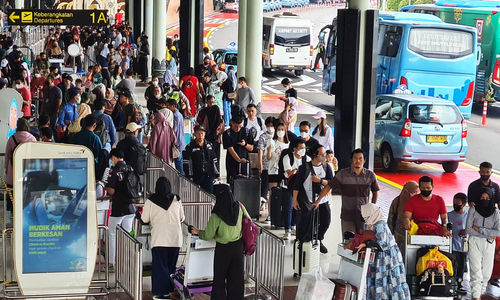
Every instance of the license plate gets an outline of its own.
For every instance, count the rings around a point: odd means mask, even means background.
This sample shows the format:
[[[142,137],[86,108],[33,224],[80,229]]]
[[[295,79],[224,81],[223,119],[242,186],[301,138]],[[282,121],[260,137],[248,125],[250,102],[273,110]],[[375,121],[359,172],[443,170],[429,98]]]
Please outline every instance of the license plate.
[[[429,135],[425,138],[427,138],[427,143],[442,143],[447,142],[447,136],[441,136]]]
[[[298,52],[298,48],[294,47],[289,47],[291,48],[287,48],[286,51],[287,52]]]

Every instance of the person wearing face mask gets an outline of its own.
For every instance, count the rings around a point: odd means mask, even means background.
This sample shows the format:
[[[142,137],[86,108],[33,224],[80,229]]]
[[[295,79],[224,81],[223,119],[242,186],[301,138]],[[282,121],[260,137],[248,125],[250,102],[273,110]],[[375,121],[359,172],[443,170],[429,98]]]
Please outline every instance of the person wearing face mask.
[[[150,84],[146,89],[144,95],[145,100],[148,102],[148,110],[152,110],[149,103],[151,101],[152,105],[158,99],[162,96],[163,92],[162,88],[159,84],[159,82],[158,77],[154,76],[153,76]]]
[[[362,149],[354,149],[351,154],[351,167],[343,169],[336,173],[335,176],[321,192],[317,201],[321,201],[323,197],[327,196],[330,191],[335,195],[340,194],[342,199],[341,218],[341,227],[342,233],[347,231],[357,233],[362,230],[364,226],[360,210],[360,206],[369,202],[370,191],[372,195],[371,203],[376,203],[378,198],[378,191],[380,190],[375,173],[372,171],[363,167],[365,162],[365,156]]]
[[[227,150],[226,161],[226,169],[228,181],[232,185],[234,177],[239,174],[248,176],[246,168],[246,164],[248,163],[249,157],[248,153],[254,150],[254,140],[249,134],[247,129],[243,127],[243,119],[240,117],[232,117],[230,128],[225,131],[222,138],[223,142],[223,147]]]
[[[328,181],[333,178],[333,171],[330,166],[326,163],[326,150],[322,145],[318,145],[317,147],[311,150],[313,156],[312,161],[303,164],[299,167],[298,172],[294,181],[293,192],[293,209],[301,211],[301,217],[297,229],[297,239],[301,242],[307,242],[312,240],[313,224],[313,216],[314,210],[318,209],[319,215],[318,239],[320,242],[320,252],[324,254],[328,253],[328,250],[322,242],[331,222],[331,214],[329,198],[325,197],[321,200],[317,202],[317,198],[324,186],[328,185]]]
[[[90,99],[89,98],[86,92],[81,95],[81,100],[77,107],[78,117],[73,123],[68,126],[68,128],[69,138],[70,138],[77,133],[81,131],[82,127],[81,125],[83,119],[88,115],[92,113],[91,107],[88,105]],[[109,149],[110,150],[111,146]]]
[[[292,87],[290,79],[284,78],[281,83],[285,89],[285,95],[280,97],[279,99],[284,102],[284,110],[280,113],[280,118],[285,124],[288,128],[289,131],[294,131],[294,127],[297,120],[297,109],[298,105],[297,96],[297,91]]]
[[[212,74],[210,66],[210,58],[206,56],[205,56],[202,64],[198,65],[196,72],[196,76],[201,80],[207,73],[210,77]]]
[[[300,135],[303,140],[304,140],[306,147],[306,154],[310,156],[311,156],[311,149],[312,149],[316,148],[319,144],[318,140],[313,137],[310,135],[311,131],[311,123],[307,121],[302,121],[300,124]]]
[[[395,198],[393,200],[390,207],[387,222],[388,226],[395,238],[395,240],[402,254],[404,254],[404,242],[406,237],[406,233],[404,227],[403,229],[402,224],[404,217],[404,213],[403,209],[409,199],[413,196],[419,193],[418,183],[414,181],[408,181],[403,187],[400,194]]]
[[[492,199],[495,204],[500,205],[500,189],[499,185],[491,180],[490,178],[492,174],[492,164],[489,162],[481,162],[479,170],[480,178],[474,181],[469,185],[467,195],[470,207],[476,205],[480,198],[482,189],[485,188],[489,189],[492,193]]]
[[[463,249],[463,239],[467,237],[466,228],[466,224],[468,213],[465,208],[467,201],[467,196],[463,193],[456,193],[453,198],[453,211],[448,212],[448,221],[452,224],[453,242],[452,250],[457,262],[457,271],[455,277],[457,279],[458,287],[459,292],[463,294],[467,292],[462,286],[463,279],[463,275],[467,268],[467,249]]]
[[[493,195],[490,189],[484,187],[481,191],[481,195],[480,199],[475,206],[469,208],[466,226],[466,232],[469,236],[468,246],[469,245],[470,282],[472,297],[475,300],[479,300],[485,291],[493,269],[495,250],[495,238],[500,235],[500,213],[492,199]]]
[[[29,90],[29,86],[27,87],[24,79],[17,79],[15,82],[15,87],[16,91],[20,93],[22,97],[23,101],[22,109],[23,117],[29,120],[31,116],[31,100],[32,102],[31,94]]]
[[[265,126],[266,130],[261,134],[257,142],[258,160],[258,170],[260,175],[261,181],[261,198],[268,200],[268,189],[269,175],[268,171],[269,165],[269,160],[267,159],[267,155],[265,155],[266,146],[273,138],[275,133],[275,129],[273,125],[275,120],[274,117],[268,117],[265,121]]]
[[[283,175],[285,179],[287,188],[286,195],[283,199],[282,206],[282,219],[284,220],[285,228],[285,232],[284,239],[290,239],[292,226],[293,206],[293,199],[292,188],[297,177],[296,175],[300,166],[305,163],[311,161],[310,157],[306,155],[305,141],[301,138],[298,138],[291,141],[289,149],[286,153],[281,154],[282,163],[284,172]]]
[[[330,150],[334,153],[334,139],[331,127],[327,123],[326,119],[326,115],[324,111],[319,111],[312,117],[318,121],[318,125],[314,129],[312,133],[312,137],[317,140],[320,144],[324,146],[327,151]]]
[[[411,230],[411,220],[413,220],[419,227],[417,234],[426,235],[438,235],[448,237],[453,237],[447,228],[447,211],[443,197],[432,194],[433,188],[433,179],[428,176],[423,176],[419,178],[419,184],[420,194],[411,197],[403,208],[404,214],[403,227],[407,230]],[[439,216],[441,219],[441,224],[437,221]]]
[[[81,97],[79,89],[73,88],[68,91],[69,101],[65,105],[61,107],[57,122],[57,130],[59,141],[63,142],[67,140],[67,133],[68,126],[74,122],[78,119],[78,111],[77,106],[80,102]]]

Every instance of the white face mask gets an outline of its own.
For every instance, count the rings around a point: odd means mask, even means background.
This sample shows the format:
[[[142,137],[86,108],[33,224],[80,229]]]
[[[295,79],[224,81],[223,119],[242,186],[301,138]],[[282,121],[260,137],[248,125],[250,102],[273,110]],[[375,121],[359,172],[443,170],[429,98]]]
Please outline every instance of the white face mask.
[[[153,83],[152,81],[153,85],[156,85],[154,86],[158,85],[158,81],[153,81]]]
[[[306,153],[306,149],[302,149],[298,151],[297,154],[301,157],[303,157]]]
[[[16,84],[16,89],[20,89],[21,87],[21,85],[20,84]]]
[[[275,128],[273,127],[267,127],[267,132],[271,133],[271,134],[275,132]]]
[[[285,136],[285,132],[283,130],[279,130],[278,132],[277,130],[277,135],[279,138],[283,138]]]
[[[300,132],[300,136],[304,139],[308,138],[309,137],[309,133],[305,132]]]
[[[38,78],[42,77],[41,76],[40,74],[36,73],[35,72],[35,77]]]
[[[240,89],[242,88],[242,85],[241,84],[237,84],[237,88]]]

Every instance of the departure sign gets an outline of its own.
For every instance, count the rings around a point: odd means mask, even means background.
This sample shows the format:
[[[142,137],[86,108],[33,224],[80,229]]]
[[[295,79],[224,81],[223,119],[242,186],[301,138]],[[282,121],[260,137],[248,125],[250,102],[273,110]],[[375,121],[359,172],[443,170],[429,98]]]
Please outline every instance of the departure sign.
[[[9,25],[69,25],[92,26],[98,25],[99,26],[103,26],[108,25],[107,10],[40,10],[18,9],[13,9],[8,12],[8,21]]]

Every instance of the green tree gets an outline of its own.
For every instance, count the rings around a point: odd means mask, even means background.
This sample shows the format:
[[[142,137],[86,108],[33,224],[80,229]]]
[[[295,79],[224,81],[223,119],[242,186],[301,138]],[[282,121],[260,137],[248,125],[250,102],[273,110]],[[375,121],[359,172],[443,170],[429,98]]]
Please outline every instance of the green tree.
[[[392,11],[397,11],[399,7],[399,4],[400,0],[387,0],[387,10]]]

